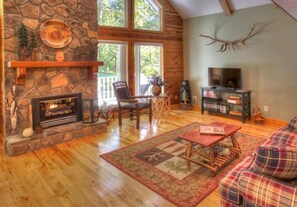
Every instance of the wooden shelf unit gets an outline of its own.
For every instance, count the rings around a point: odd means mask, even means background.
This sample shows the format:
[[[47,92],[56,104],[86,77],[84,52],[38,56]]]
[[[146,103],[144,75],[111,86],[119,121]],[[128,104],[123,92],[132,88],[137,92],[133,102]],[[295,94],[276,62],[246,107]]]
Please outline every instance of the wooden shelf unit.
[[[206,87],[202,87],[201,90],[202,97],[201,98],[201,113],[203,114],[205,110],[212,114],[219,114],[227,116],[231,118],[241,118],[242,122],[244,123],[246,118],[250,119],[251,117],[251,106],[250,95],[251,91],[247,90],[248,91],[238,90],[233,90],[226,88],[218,88]],[[227,99],[228,96],[236,96],[240,97],[241,102],[239,103],[229,103]],[[211,92],[211,94],[215,96],[213,97],[209,97],[204,95],[206,91],[207,92]],[[225,107],[228,109],[224,114],[221,109]],[[238,111],[232,111],[233,107],[234,108],[238,109]],[[211,105],[216,106],[214,107],[208,107],[206,106]]]
[[[17,69],[16,70],[16,84],[19,85],[24,85],[25,81],[26,73],[27,68],[48,68],[67,67],[88,67],[88,76],[89,80],[93,80],[93,75],[94,73],[98,73],[98,67],[104,65],[104,63],[99,61],[11,61],[7,63],[8,68],[9,67]]]

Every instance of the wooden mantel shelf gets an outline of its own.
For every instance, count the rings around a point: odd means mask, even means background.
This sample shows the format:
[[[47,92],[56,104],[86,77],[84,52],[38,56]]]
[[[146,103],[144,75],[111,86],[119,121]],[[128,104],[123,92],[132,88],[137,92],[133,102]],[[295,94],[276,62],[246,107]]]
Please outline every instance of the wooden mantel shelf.
[[[27,68],[48,68],[67,67],[88,67],[88,77],[91,81],[93,79],[93,75],[94,73],[98,73],[98,67],[104,65],[104,63],[99,61],[11,61],[7,63],[7,67],[11,67],[16,69],[16,84],[18,85],[22,85],[25,83],[26,71]]]

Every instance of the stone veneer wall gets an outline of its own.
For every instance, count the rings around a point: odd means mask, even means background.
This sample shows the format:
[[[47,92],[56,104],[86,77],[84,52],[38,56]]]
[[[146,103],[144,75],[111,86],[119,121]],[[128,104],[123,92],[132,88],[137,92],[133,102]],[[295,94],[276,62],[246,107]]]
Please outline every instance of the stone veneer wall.
[[[97,1],[91,0],[4,0],[4,35],[5,65],[7,65],[7,61],[13,61],[18,60],[17,50],[18,46],[17,30],[22,22],[29,31],[33,31],[36,35],[38,44],[35,50],[35,60],[54,60],[57,49],[58,50],[64,51],[66,61],[79,60],[96,60],[97,56]],[[15,134],[20,134],[25,128],[29,127],[29,106],[31,98],[34,97],[72,93],[82,93],[84,98],[88,98],[97,97],[97,82],[96,78],[90,82],[87,77],[87,68],[78,67],[50,68],[27,69],[27,76],[25,79],[25,85],[20,86],[16,86],[17,118],[17,129]],[[58,49],[50,48],[40,40],[39,29],[42,23],[49,19],[55,19],[62,20],[71,27],[73,35],[72,43],[64,48]],[[5,66],[5,94],[7,94],[14,84],[15,78],[15,70]],[[8,109],[5,111],[6,123],[6,136],[11,135],[12,128],[10,122],[10,113]]]

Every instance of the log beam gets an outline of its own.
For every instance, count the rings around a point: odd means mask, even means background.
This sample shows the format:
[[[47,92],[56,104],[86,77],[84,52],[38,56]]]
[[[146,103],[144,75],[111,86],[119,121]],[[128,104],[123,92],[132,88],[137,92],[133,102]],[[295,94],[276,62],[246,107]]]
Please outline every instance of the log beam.
[[[228,2],[228,0],[219,0],[219,2],[222,8],[225,15],[227,16],[231,16],[232,15],[232,11]]]

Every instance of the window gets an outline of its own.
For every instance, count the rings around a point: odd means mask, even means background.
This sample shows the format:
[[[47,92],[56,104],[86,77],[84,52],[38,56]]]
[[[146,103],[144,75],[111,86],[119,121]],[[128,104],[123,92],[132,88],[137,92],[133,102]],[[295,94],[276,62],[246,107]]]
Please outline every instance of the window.
[[[134,0],[134,28],[137,29],[147,30],[160,31],[161,29],[161,9],[159,5],[154,1],[156,0]]]
[[[98,21],[99,25],[105,26],[122,27],[127,27],[127,5],[126,0],[99,0],[97,1],[98,7]]]
[[[104,101],[108,102],[116,99],[113,89],[112,83],[119,80],[126,80],[127,56],[127,43],[117,42],[103,42],[98,44],[98,60],[102,61],[104,62],[104,66],[99,67],[98,80],[98,96],[99,102],[101,105]]]
[[[162,71],[163,65],[162,61],[163,53],[162,55],[163,46],[160,44],[152,44],[154,43],[149,44],[139,43],[135,45],[135,94],[140,95],[147,95],[152,94],[151,91],[151,86],[149,83],[148,79],[152,78],[153,74],[154,75],[162,76]]]

